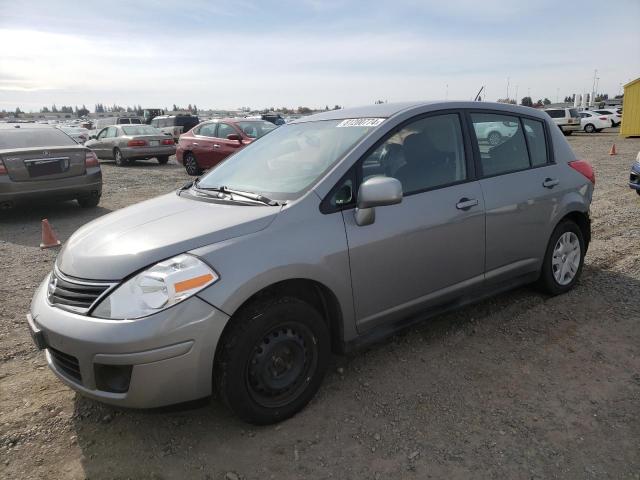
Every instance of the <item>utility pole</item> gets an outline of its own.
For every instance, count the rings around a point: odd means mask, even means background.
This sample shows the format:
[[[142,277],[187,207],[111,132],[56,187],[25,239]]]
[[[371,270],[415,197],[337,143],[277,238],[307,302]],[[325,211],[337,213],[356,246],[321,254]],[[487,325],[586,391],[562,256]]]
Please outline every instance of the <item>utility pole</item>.
[[[559,88],[557,88],[556,99],[556,103],[559,103]]]
[[[448,92],[449,86],[447,82],[446,87],[446,91],[445,100],[448,100]]]
[[[594,74],[592,86],[592,92],[590,98],[589,106],[593,106],[594,105],[595,91],[596,87],[597,69],[595,69],[594,72]]]
[[[511,78],[507,77],[507,86],[506,99],[509,100],[509,85],[510,79]]]
[[[516,106],[518,103],[518,91],[519,85],[516,85],[515,96]]]

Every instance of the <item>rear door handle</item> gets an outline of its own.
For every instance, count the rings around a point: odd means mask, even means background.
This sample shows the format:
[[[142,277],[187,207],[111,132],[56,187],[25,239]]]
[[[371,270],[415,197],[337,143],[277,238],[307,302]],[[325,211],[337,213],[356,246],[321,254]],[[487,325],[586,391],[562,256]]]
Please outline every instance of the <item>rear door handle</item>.
[[[218,144],[213,144],[213,148],[220,148],[220,145]]]
[[[559,184],[559,180],[557,179],[546,178],[543,183],[543,187],[548,188],[552,188],[557,185]]]
[[[192,146],[198,146],[199,144],[194,142],[193,144],[192,142]]]
[[[477,199],[469,199],[465,197],[461,199],[460,199],[456,205],[456,208],[460,210],[467,210],[474,206],[477,206],[479,202],[478,201]]]

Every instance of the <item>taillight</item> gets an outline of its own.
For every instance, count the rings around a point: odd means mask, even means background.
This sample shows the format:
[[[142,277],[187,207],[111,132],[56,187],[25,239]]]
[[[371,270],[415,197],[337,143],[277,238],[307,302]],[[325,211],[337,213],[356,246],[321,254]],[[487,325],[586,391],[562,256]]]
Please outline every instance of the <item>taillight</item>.
[[[8,172],[2,160],[0,160],[0,175],[7,175],[8,173]]]
[[[172,145],[174,144],[174,140],[172,139],[164,139],[163,141],[162,139],[162,144],[165,145]]]
[[[591,183],[595,185],[595,173],[591,165],[588,161],[582,160],[575,160],[577,161],[572,161],[568,163],[570,167],[577,171],[587,178]]]
[[[601,120],[607,120],[607,117],[606,116],[602,116],[598,118]]]
[[[99,166],[99,161],[96,155],[93,151],[87,151],[85,157],[85,166],[88,167],[94,167]]]
[[[147,144],[147,142],[143,140],[131,140],[128,142],[128,146],[131,147],[137,147],[146,146]]]

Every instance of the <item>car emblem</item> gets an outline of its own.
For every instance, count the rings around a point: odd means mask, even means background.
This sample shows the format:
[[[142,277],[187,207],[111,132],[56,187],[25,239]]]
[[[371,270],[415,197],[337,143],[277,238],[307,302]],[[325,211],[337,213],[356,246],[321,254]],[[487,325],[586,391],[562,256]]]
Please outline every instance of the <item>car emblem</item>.
[[[48,286],[48,296],[51,297],[54,293],[57,287],[57,284],[58,280],[56,277],[52,276]]]

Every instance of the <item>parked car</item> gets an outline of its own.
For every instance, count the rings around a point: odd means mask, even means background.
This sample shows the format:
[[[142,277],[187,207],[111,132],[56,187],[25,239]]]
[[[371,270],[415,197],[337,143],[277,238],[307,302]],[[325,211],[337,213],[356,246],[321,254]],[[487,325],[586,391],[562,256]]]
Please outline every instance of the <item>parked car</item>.
[[[511,138],[518,130],[519,124],[516,122],[485,122],[476,126],[476,135],[479,141],[485,141],[494,146],[498,145],[506,139]]]
[[[100,130],[108,126],[115,125],[137,125],[142,124],[140,118],[136,117],[110,117],[104,118],[97,119],[94,125],[94,130]]]
[[[286,123],[284,117],[279,113],[275,113],[271,113],[263,114],[259,117],[263,120],[273,123],[273,124],[278,126],[282,125]]]
[[[604,128],[608,128],[610,125],[610,121],[607,116],[595,113],[594,112],[586,110],[579,112],[581,119],[581,126],[583,130],[587,133],[601,132]]]
[[[162,132],[172,137],[177,144],[179,138],[183,133],[187,132],[197,125],[200,122],[197,116],[188,114],[184,115],[179,115],[157,116],[151,120],[150,125],[158,129]]]
[[[555,123],[565,135],[571,135],[574,131],[578,131],[582,129],[581,124],[581,118],[576,108],[550,108],[544,110],[553,120]]]
[[[69,126],[60,126],[58,128],[75,140],[77,143],[84,144],[88,139],[89,141],[90,135],[89,130],[81,127]]]
[[[195,128],[180,137],[176,152],[176,158],[179,163],[183,164],[188,174],[194,176],[200,175],[206,169],[213,167],[254,140],[263,136],[276,128],[275,124],[259,119],[233,119],[229,118],[202,123]]]
[[[8,209],[23,201],[38,199],[65,200],[75,199],[81,207],[94,207],[98,205],[102,190],[102,176],[98,159],[92,151],[79,144],[62,131],[49,125],[33,124],[0,124],[0,209]]]
[[[241,418],[260,425],[284,420],[304,407],[319,389],[332,352],[351,351],[425,318],[534,281],[552,296],[570,291],[579,280],[590,239],[589,209],[596,178],[588,162],[578,159],[549,116],[531,108],[481,102],[436,102],[376,105],[325,112],[285,125],[258,139],[196,181],[166,195],[101,216],[72,235],[59,254],[53,270],[36,290],[27,319],[37,347],[45,349],[49,366],[61,380],[85,396],[125,407],[155,407],[217,394]],[[516,124],[516,133],[495,147],[478,141],[475,132],[496,121]]]
[[[640,196],[640,153],[639,151],[635,162],[631,168],[629,184],[630,188],[635,190]]]
[[[615,127],[621,124],[622,118],[622,108],[613,108],[611,109],[604,109],[594,110],[594,113],[607,116],[611,127]]]
[[[170,156],[175,154],[175,145],[173,139],[169,138],[156,129],[147,125],[142,124],[138,125],[115,125],[104,128],[94,137],[86,142],[86,146],[93,150],[99,158],[114,159],[117,166],[123,166],[141,159],[156,158],[159,164],[166,164]]]

